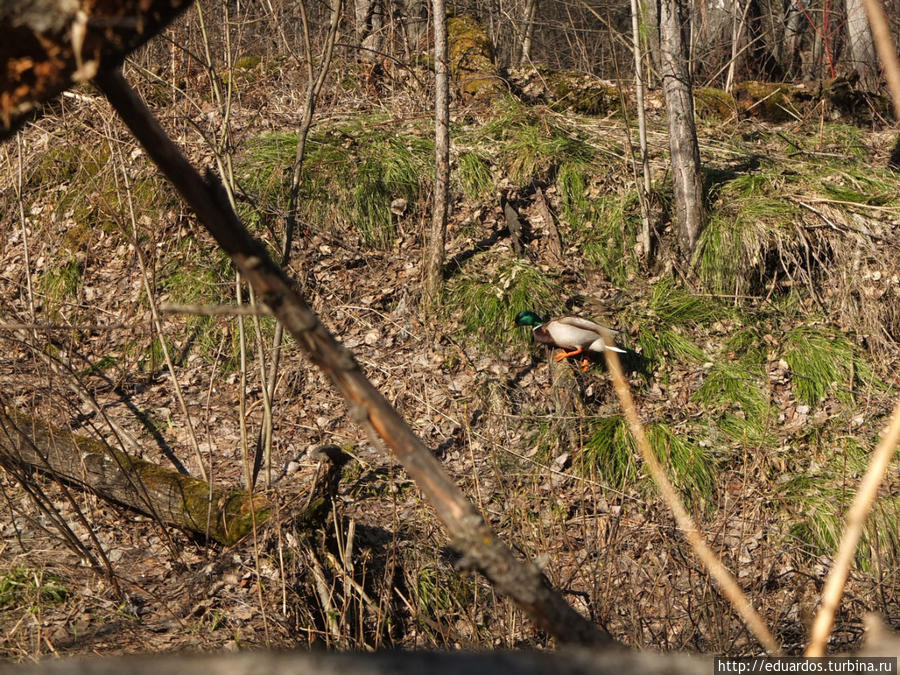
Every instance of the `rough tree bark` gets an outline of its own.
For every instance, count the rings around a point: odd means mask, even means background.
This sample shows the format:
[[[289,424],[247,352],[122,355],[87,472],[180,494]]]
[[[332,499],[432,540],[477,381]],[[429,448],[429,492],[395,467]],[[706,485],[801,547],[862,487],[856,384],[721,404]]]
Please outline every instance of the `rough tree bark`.
[[[0,107],[0,140],[8,136],[32,115],[40,114],[40,103],[57,95],[74,83],[86,81],[95,75],[101,59],[106,66],[113,66],[163,28],[189,5],[192,0],[120,0],[113,2],[96,3],[91,0],[1,0],[0,5]]]
[[[783,30],[776,36],[775,45],[775,57],[781,67],[784,74],[788,77],[796,73],[800,57],[799,50],[801,37],[806,24],[804,16],[804,8],[802,2],[798,0],[792,0],[786,7],[782,26]]]
[[[859,78],[859,83],[864,90],[873,92],[877,90],[879,79],[879,74],[874,41],[862,0],[845,0],[847,34],[852,60],[852,65]]]
[[[692,92],[692,80],[688,65],[688,53],[685,27],[688,9],[682,0],[661,0],[659,7],[660,56],[661,60],[660,74],[663,86],[667,115],[676,217],[680,244],[685,258],[689,260],[693,254],[703,226],[702,191],[699,148],[695,127]]]
[[[380,60],[380,52],[383,46],[384,4],[381,0],[355,0],[354,11],[356,39],[358,44],[361,48],[360,57],[363,61],[376,62]]]

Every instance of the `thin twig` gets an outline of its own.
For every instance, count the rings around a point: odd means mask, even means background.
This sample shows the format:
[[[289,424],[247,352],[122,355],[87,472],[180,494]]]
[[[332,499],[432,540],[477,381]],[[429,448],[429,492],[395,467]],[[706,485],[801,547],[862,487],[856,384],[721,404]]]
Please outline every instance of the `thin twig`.
[[[218,180],[210,173],[205,180],[180,152],[118,69],[99,72],[96,82],[157,165],[196,212],[199,219],[255,289],[260,300],[268,305],[313,363],[323,371],[348,402],[350,417],[382,438],[431,502],[456,545],[464,554],[460,565],[481,571],[500,592],[510,596],[542,627],[564,643],[602,645],[615,644],[610,635],[580,615],[551,587],[534,563],[519,561],[474,508],[437,459],[364,374],[351,353],[332,336],[285,273],[270,257],[264,245],[252,237],[240,222]]]
[[[834,622],[834,616],[839,606],[850,570],[866,519],[877,496],[879,488],[900,441],[900,399],[897,400],[887,431],[873,453],[870,465],[860,482],[859,488],[847,516],[844,532],[833,564],[825,583],[821,605],[811,631],[810,642],[805,653],[807,657],[824,656],[825,647]]]
[[[341,634],[336,617],[337,613],[331,600],[332,590],[329,586],[322,567],[315,554],[310,548],[306,551],[309,564],[309,569],[313,576],[316,593],[322,605],[323,614],[325,618],[331,634],[336,643],[341,644],[342,640]]]
[[[617,354],[609,349],[604,351],[612,381],[630,429],[643,459],[664,500],[673,514],[677,523],[697,556],[718,584],[723,594],[770,655],[781,655],[781,649],[764,622],[741,589],[732,575],[706,543],[703,536],[690,516],[651,448],[640,421]],[[609,336],[610,345],[613,339]]]

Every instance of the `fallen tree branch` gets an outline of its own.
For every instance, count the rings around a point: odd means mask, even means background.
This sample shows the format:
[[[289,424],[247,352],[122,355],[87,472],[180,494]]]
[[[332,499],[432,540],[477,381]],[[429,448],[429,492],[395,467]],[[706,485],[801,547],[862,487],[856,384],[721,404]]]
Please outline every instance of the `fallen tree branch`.
[[[76,83],[87,81],[100,69],[100,65],[111,67],[120,63],[126,55],[154,36],[191,4],[192,0],[118,0],[114,2],[97,2],[93,0],[1,0],[0,5],[0,130],[0,140],[9,136],[28,119],[40,114],[42,103],[58,95]]]
[[[120,503],[164,522],[210,538],[224,545],[232,545],[251,532],[254,513],[258,527],[272,515],[272,505],[265,497],[242,491],[228,491],[191,477],[112,448],[103,442],[74,434],[8,407],[0,410],[0,465],[9,462],[46,473],[56,478],[92,491],[104,498]]]
[[[130,87],[119,69],[100,71],[95,81],[155,163],[196,212],[199,220],[229,255],[262,302],[267,305],[317,367],[327,375],[349,404],[351,417],[365,428],[373,430],[388,446],[438,512],[467,566],[480,570],[500,592],[513,598],[538,625],[562,642],[586,644],[611,644],[611,636],[577,613],[548,583],[536,565],[518,560],[496,536],[424,444],[362,372],[352,354],[329,333],[283,271],[269,256],[264,246],[246,231],[231,207],[217,178],[210,174],[203,179],[166,134],[136,92]]]

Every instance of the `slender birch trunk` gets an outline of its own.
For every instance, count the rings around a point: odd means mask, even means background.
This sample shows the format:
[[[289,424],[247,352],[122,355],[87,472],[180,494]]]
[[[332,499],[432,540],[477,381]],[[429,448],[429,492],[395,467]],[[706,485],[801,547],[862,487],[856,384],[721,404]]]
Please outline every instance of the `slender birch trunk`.
[[[685,31],[687,9],[680,0],[662,0],[659,11],[661,74],[667,113],[671,162],[673,177],[676,220],[682,252],[687,259],[692,258],[703,224],[702,195],[699,148],[695,126],[692,95],[692,80],[688,65],[688,55]]]
[[[440,293],[443,281],[443,268],[445,253],[445,242],[448,212],[449,166],[449,79],[447,37],[447,25],[445,0],[433,0],[435,44],[435,178],[432,226],[426,264],[425,285],[425,296],[430,301],[435,300]]]

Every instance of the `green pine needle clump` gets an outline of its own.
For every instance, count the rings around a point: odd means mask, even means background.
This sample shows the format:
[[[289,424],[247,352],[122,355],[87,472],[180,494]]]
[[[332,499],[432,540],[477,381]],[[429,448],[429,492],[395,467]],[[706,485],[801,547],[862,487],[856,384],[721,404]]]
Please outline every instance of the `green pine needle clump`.
[[[716,471],[716,462],[710,452],[672,430],[670,426],[662,423],[654,423],[646,426],[645,430],[652,450],[667,471],[670,479],[688,501],[697,504],[709,503],[714,493],[714,478]],[[623,489],[638,482],[641,478],[638,461],[639,453],[625,421],[620,417],[599,418],[591,422],[591,431],[579,459],[581,472],[589,475],[596,474],[601,481],[615,489]]]
[[[485,154],[476,150],[470,150],[460,154],[458,161],[458,170],[457,175],[464,193],[469,200],[476,201],[484,198],[491,194],[494,188],[494,182],[491,170],[490,161]]]
[[[693,294],[677,286],[670,280],[663,279],[654,286],[646,310],[632,312],[637,331],[637,341],[641,348],[642,357],[655,365],[664,364],[668,359],[701,363],[706,360],[705,352],[684,334],[694,329],[731,316],[733,311],[714,299]]]
[[[828,456],[822,464],[814,462],[809,466],[792,472],[782,488],[783,506],[791,515],[789,535],[807,545],[812,555],[834,555],[840,542],[845,526],[846,515],[855,496],[857,485],[867,466],[869,450],[856,440],[844,436],[836,438],[831,434],[818,439],[821,451],[813,456]],[[900,563],[900,497],[887,495],[879,498],[866,522],[864,533],[856,554],[856,564],[865,572],[871,572],[880,567],[891,568]]]
[[[593,159],[595,152],[588,142],[579,134],[563,124],[558,116],[543,114],[537,109],[509,99],[503,104],[503,109],[476,134],[476,138],[481,144],[494,146],[497,150],[499,167],[516,185],[525,185],[538,176],[547,174],[548,168],[557,166],[563,158],[569,162],[587,164]]]
[[[65,586],[61,578],[44,570],[36,569],[31,569],[23,565],[18,565],[0,572],[0,610],[6,610],[27,607],[31,609],[44,605],[56,605],[62,603],[71,595],[72,591]]]
[[[491,266],[471,265],[466,267],[480,271],[466,272],[450,280],[448,284],[447,303],[454,309],[448,310],[460,318],[461,327],[468,338],[474,338],[490,351],[496,352],[513,343],[523,345],[531,343],[530,331],[514,326],[513,321],[516,314],[524,309],[532,309],[543,315],[555,315],[563,310],[563,289],[544,272],[527,262],[519,259],[504,260],[491,271],[484,271]]]
[[[353,224],[365,246],[381,249],[390,248],[397,234],[396,218],[391,211],[391,203],[400,197],[410,205],[416,204],[429,191],[433,178],[434,144],[430,137],[414,128],[399,130],[373,116],[313,132],[307,141],[298,204],[304,220],[327,229],[347,221]],[[241,183],[254,193],[259,209],[269,220],[282,214],[288,205],[291,173],[296,151],[297,134],[280,132],[259,136],[250,143],[241,170]]]
[[[794,375],[793,385],[797,399],[810,406],[818,405],[827,395],[835,394],[840,400],[848,400],[856,382],[871,386],[878,384],[866,362],[857,355],[857,348],[846,338],[827,326],[819,325],[803,325],[789,331],[786,336],[784,358]]]
[[[694,399],[707,407],[719,430],[736,441],[758,446],[772,440],[772,413],[768,398],[762,385],[765,381],[765,372],[762,364],[742,362],[723,362],[713,365],[703,383],[694,395]]]

